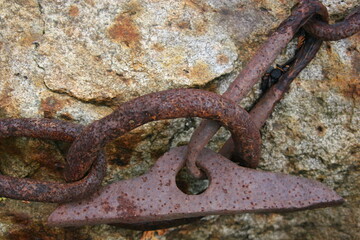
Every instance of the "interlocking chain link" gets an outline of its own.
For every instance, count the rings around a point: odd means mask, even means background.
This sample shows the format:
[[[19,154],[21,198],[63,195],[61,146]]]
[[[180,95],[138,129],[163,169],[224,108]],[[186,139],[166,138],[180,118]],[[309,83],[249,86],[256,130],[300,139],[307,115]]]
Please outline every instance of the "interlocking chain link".
[[[320,48],[323,41],[337,40],[348,37],[360,31],[360,7],[355,8],[343,21],[332,25],[328,24],[328,14],[326,9],[318,0],[302,0],[293,9],[291,15],[285,20],[280,25],[261,46],[247,65],[222,96],[201,90],[187,89],[171,90],[149,94],[132,100],[123,104],[111,114],[85,127],[63,121],[44,119],[0,119],[0,137],[20,136],[63,141],[72,143],[67,156],[67,165],[64,172],[64,178],[71,183],[62,183],[44,182],[28,179],[22,179],[0,175],[0,196],[31,201],[50,202],[69,202],[87,197],[98,189],[105,175],[106,165],[103,148],[106,143],[148,122],[181,117],[199,117],[206,118],[195,131],[187,148],[186,163],[189,170],[194,176],[200,178],[204,176],[195,161],[207,143],[219,128],[221,124],[230,130],[232,135],[220,151],[222,155],[232,159],[242,165],[247,167],[254,168],[258,165],[260,156],[260,137],[259,130],[270,115],[275,105],[287,92],[292,81],[313,59]],[[274,84],[270,86],[248,113],[240,107],[236,103],[246,96],[251,89],[264,75],[272,78]],[[266,72],[281,51],[298,32],[306,30],[294,57],[281,67],[277,68],[277,75]],[[171,226],[184,221],[178,220],[162,221],[161,225]],[[144,226],[153,225],[144,222]]]

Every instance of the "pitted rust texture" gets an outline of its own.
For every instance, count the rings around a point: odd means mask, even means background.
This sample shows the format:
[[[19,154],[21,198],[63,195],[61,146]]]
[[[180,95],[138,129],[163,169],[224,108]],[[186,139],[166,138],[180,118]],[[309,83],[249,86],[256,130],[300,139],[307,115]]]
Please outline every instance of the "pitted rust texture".
[[[0,119],[0,138],[22,136],[52,140],[59,140],[67,142],[72,142],[78,135],[82,131],[83,127],[82,125],[72,123],[53,119],[27,119]]]
[[[0,195],[18,199],[51,202],[63,202],[84,198],[93,192],[100,183],[105,173],[105,162],[102,148],[106,143],[139,126],[151,121],[181,117],[202,117],[221,122],[225,126],[230,128],[236,146],[229,140],[219,153],[230,157],[235,148],[235,158],[240,159],[243,166],[257,167],[260,151],[260,139],[258,130],[288,89],[291,82],[312,59],[320,47],[322,40],[335,40],[347,37],[359,31],[359,7],[342,22],[332,25],[327,25],[328,17],[326,8],[317,0],[302,0],[293,10],[291,16],[285,20],[260,48],[222,97],[215,94],[197,90],[171,90],[144,96],[124,104],[112,114],[84,128],[78,125],[52,120],[17,119],[0,121],[0,137],[17,136],[27,136],[72,142],[76,138],[68,154],[68,172],[64,172],[67,180],[81,179],[89,169],[89,174],[80,181],[68,184],[50,183],[0,176]],[[208,150],[199,153],[219,127],[218,122],[204,120],[193,136],[188,150],[184,148],[173,149],[161,158],[150,172],[138,178],[112,184],[99,191],[88,200],[62,206],[48,219],[52,224],[63,226],[106,223],[118,223],[124,227],[136,229],[167,227],[193,221],[202,216],[212,214],[229,214],[243,212],[275,212],[305,209],[335,205],[343,201],[340,197],[320,183],[296,177],[245,169]],[[248,114],[232,102],[241,100],[266,71],[280,52],[293,37],[302,26],[313,36],[307,35],[305,43],[297,53],[294,59],[275,85],[271,87]],[[210,180],[210,186],[205,192],[197,196],[190,196],[183,193],[176,187],[175,176],[185,162],[195,176],[202,176],[196,165],[196,158],[198,166],[204,169]]]
[[[342,21],[331,25],[321,20],[314,18],[309,21],[304,27],[306,30],[308,32],[317,38],[322,40],[329,41],[333,41],[338,40],[349,37],[355,34],[360,31],[360,7],[358,7],[351,13]]]
[[[303,25],[315,14],[320,15],[324,21],[328,21],[328,14],[325,6],[323,6],[318,0],[304,0],[299,3],[292,11],[291,15],[285,20],[279,26],[260,47],[238,76],[230,85],[223,95],[226,98],[232,99],[237,102],[239,101],[247,95],[251,89],[264,74],[280,53]]]
[[[272,112],[277,102],[279,102],[288,90],[292,82],[298,75],[311,61],[315,57],[321,46],[323,41],[311,36],[308,34],[306,34],[304,43],[296,54],[291,66],[269,90],[263,95],[255,105],[249,112],[250,115],[255,123],[259,129],[263,126],[266,120]]]
[[[160,158],[149,172],[134,179],[117,182],[104,187],[89,199],[62,205],[52,213],[48,219],[48,223],[53,226],[76,226],[107,223],[138,224],[159,222],[185,218],[190,218],[209,215],[222,215],[249,212],[283,212],[337,205],[343,202],[342,198],[323,184],[309,179],[277,173],[266,172],[240,167],[224,157],[209,150],[202,151],[197,163],[206,173],[210,181],[209,187],[199,195],[187,195],[177,188],[175,179],[178,172],[185,163],[186,146],[172,149]]]
[[[132,100],[123,104],[111,114],[98,121],[97,121],[86,127],[79,137],[75,140],[70,149],[67,156],[68,166],[65,172],[66,180],[75,180],[80,179],[84,175],[98,155],[98,153],[106,143],[143,124],[157,120],[178,118],[181,117],[201,117],[218,121],[230,130],[235,140],[236,150],[234,154],[238,156],[244,161],[245,165],[257,165],[260,155],[260,135],[258,130],[250,118],[248,113],[230,100],[224,98],[217,94],[201,90],[191,89],[177,89],[149,94]]]
[[[253,120],[255,125],[260,129],[264,124],[266,120],[271,114],[275,106],[282,98],[289,88],[291,83],[298,75],[311,61],[315,57],[321,46],[323,41],[311,36],[308,34],[306,34],[305,41],[295,56],[294,60],[289,70],[284,73],[280,78],[278,82],[275,84],[268,90],[264,94],[255,105],[249,112],[250,115]],[[231,157],[234,150],[234,144],[232,138],[229,138],[228,140],[219,151],[220,154],[226,157],[231,158],[235,161],[237,160]]]
[[[87,176],[79,181],[71,183],[62,183],[46,182],[29,179],[22,179],[8,176],[0,175],[0,196],[14,199],[43,202],[60,202],[58,203],[68,202],[83,198],[88,196],[94,192],[100,186],[101,182],[105,175],[106,168],[106,164],[103,153],[101,153]],[[67,142],[72,142],[79,134],[83,128],[81,125],[69,123],[63,121],[46,119],[2,119],[0,122],[0,137],[3,138],[13,136],[19,136],[55,140]]]
[[[251,89],[256,83],[262,77],[281,51],[294,36],[297,31],[312,17],[316,14],[321,16],[322,20],[326,22],[328,21],[328,14],[326,8],[321,3],[316,0],[306,0],[300,2],[292,11],[291,15],[284,21],[280,25],[274,33],[270,35],[266,42],[262,44],[253,57],[236,78],[225,92],[223,96],[237,102],[241,100]],[[220,127],[219,123],[207,120],[203,120],[200,125],[193,134],[189,143],[189,150],[187,156],[187,165],[190,171],[195,177],[200,178],[203,176],[200,170],[196,168],[195,163],[197,156],[210,140]],[[243,166],[255,168],[258,165],[245,165]],[[261,99],[266,101],[266,97]]]

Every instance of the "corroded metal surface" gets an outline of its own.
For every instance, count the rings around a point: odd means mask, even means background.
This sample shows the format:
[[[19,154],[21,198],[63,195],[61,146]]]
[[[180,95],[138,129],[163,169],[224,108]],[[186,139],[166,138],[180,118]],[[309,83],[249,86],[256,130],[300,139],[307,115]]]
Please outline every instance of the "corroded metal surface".
[[[315,18],[312,19],[304,26],[305,30],[317,38],[322,40],[329,41],[333,41],[338,40],[349,37],[355,34],[360,31],[360,7],[358,7],[353,11],[342,21],[331,25],[325,22]]]
[[[287,71],[280,77],[279,81],[270,88],[265,93],[259,100],[255,105],[249,112],[255,124],[259,129],[263,126],[267,119],[271,114],[275,106],[282,98],[289,88],[291,83],[296,77],[309,63],[313,59],[320,48],[322,44],[322,40],[319,40],[307,34],[305,38],[306,39],[304,43],[295,56],[295,59],[288,71]],[[236,161],[232,156],[234,150],[234,146],[233,139],[229,138],[227,142],[223,146],[220,150],[219,153],[224,156]]]
[[[49,216],[48,223],[53,226],[76,226],[92,224],[113,223],[140,224],[146,222],[164,221],[185,218],[217,214],[231,214],[249,212],[276,212],[291,211],[336,205],[342,203],[343,199],[323,184],[309,179],[277,173],[265,172],[241,167],[220,155],[208,150],[202,151],[197,163],[206,173],[210,181],[209,187],[199,195],[188,195],[179,190],[176,184],[176,175],[185,163],[186,146],[171,150],[161,157],[149,172],[134,179],[117,182],[102,188],[89,199],[62,205]]]
[[[275,105],[287,91],[291,82],[314,57],[320,47],[323,40],[336,40],[352,35],[360,30],[360,7],[356,8],[343,22],[332,25],[328,24],[328,14],[326,9],[318,0],[302,0],[292,11],[291,16],[285,20],[260,48],[255,55],[230,86],[223,96],[201,90],[187,89],[170,90],[146,95],[124,103],[111,114],[86,127],[61,121],[44,119],[0,119],[0,137],[22,136],[73,142],[67,157],[68,164],[64,174],[66,180],[75,182],[65,184],[23,179],[0,175],[0,196],[31,201],[58,202],[79,201],[61,206],[50,216],[49,223],[58,226],[75,226],[87,224],[116,223],[123,227],[135,229],[148,229],[168,227],[194,221],[203,216],[213,214],[229,214],[247,212],[272,212],[289,211],[337,205],[343,202],[342,198],[322,184],[311,180],[277,173],[271,173],[240,167],[222,156],[209,150],[202,150],[221,123],[231,131],[234,142],[230,139],[219,152],[223,155],[235,159],[243,166],[254,168],[258,165],[260,154],[260,140],[259,129],[271,113]],[[99,186],[105,174],[106,165],[102,148],[106,143],[141,125],[154,121],[179,117],[202,117],[212,121],[203,121],[192,137],[189,148],[184,147],[173,149],[164,155],[147,174],[137,178],[110,184],[89,197]],[[289,62],[289,66],[275,77],[277,81],[260,99],[248,114],[233,102],[242,99],[262,76],[281,51],[302,27],[307,31],[304,44],[300,44],[294,58]],[[177,173],[186,164],[195,177],[203,176],[198,166],[204,171],[210,180],[210,185],[207,190],[199,195],[186,195],[177,188],[175,180]]]
[[[68,202],[83,198],[90,195],[100,186],[101,182],[105,175],[106,171],[106,164],[104,155],[101,151],[88,175],[79,181],[71,183],[59,183],[39,181],[25,178],[17,178],[9,176],[0,175],[0,196],[16,199],[43,202]],[[72,142],[79,134],[83,128],[83,126],[58,120],[42,119],[2,119],[0,122],[0,138],[15,136],[31,137],[36,138],[56,140],[68,142]]]
[[[284,21],[279,26],[260,47],[252,58],[225,92],[223,96],[237,102],[241,100],[261,78],[282,50],[294,36],[299,29],[312,17],[317,13],[326,23],[328,20],[328,14],[326,8],[318,0],[306,0],[300,2],[292,11],[291,15]],[[200,152],[206,145],[220,127],[220,125],[214,121],[204,120],[195,131],[189,143],[189,150],[187,156],[187,164],[191,173],[198,178],[202,176],[201,171],[198,170],[195,165],[195,160]],[[258,165],[246,166],[255,168]],[[262,99],[266,101],[266,97]]]
[[[87,126],[77,139],[74,142],[69,150],[67,160],[69,164],[65,172],[66,180],[76,180],[82,178],[96,158],[99,152],[106,143],[143,124],[157,120],[184,117],[200,117],[218,121],[229,129],[232,133],[235,140],[236,150],[234,154],[244,161],[244,165],[257,165],[260,155],[260,133],[250,118],[248,113],[230,100],[224,98],[217,94],[202,90],[190,89],[174,89],[150,94],[134,99],[123,104],[111,114]]]

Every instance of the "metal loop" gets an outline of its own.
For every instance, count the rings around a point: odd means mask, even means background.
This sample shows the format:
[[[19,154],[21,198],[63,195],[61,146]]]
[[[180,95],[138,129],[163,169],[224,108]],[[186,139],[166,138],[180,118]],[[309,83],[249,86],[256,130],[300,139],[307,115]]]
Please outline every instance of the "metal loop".
[[[265,43],[263,43],[254,56],[231,84],[223,95],[224,97],[237,102],[241,100],[262,77],[280,52],[295,35],[298,30],[312,17],[317,13],[324,21],[328,21],[328,14],[325,6],[316,0],[303,0],[292,11],[291,16],[282,22],[275,32],[271,34]],[[195,164],[197,157],[212,137],[220,127],[219,124],[213,121],[203,120],[190,139],[187,156],[187,165],[191,166]],[[252,115],[255,123],[259,129],[273,110],[274,106],[288,89],[283,89],[273,95],[269,94],[261,99],[262,102],[269,101],[262,109],[266,111],[256,116]],[[230,145],[223,147],[222,153],[226,150],[226,156],[232,156],[231,149],[237,150]],[[295,70],[296,74],[283,81],[287,87],[300,71]],[[258,165],[244,165],[239,161],[241,165],[254,168]],[[190,169],[195,177],[199,171]],[[293,68],[301,69],[304,67],[299,65]],[[307,55],[303,54],[296,57],[304,57]],[[234,155],[234,158],[242,157]],[[318,43],[314,45],[322,45]],[[308,60],[305,65],[309,62]]]
[[[68,202],[83,198],[93,193],[99,187],[106,172],[106,164],[103,152],[100,151],[95,162],[87,176],[77,182],[67,183],[55,183],[22,178],[17,178],[8,176],[0,175],[0,196],[15,199],[32,201],[61,203]],[[66,142],[72,142],[79,134],[83,128],[83,126],[58,120],[42,119],[2,119],[0,122],[0,137],[3,138],[13,136],[20,136],[54,140],[58,140]]]
[[[304,29],[315,37],[322,40],[329,41],[333,41],[338,40],[349,37],[355,34],[360,31],[360,7],[358,7],[353,11],[342,21],[331,25],[323,21],[316,18],[312,18],[304,27]]]
[[[241,156],[245,164],[253,165],[258,163],[260,155],[260,133],[250,118],[248,113],[230,100],[224,98],[216,94],[202,90],[190,89],[175,89],[149,94],[132,100],[123,104],[111,114],[87,126],[77,139],[74,142],[69,150],[67,157],[68,165],[65,174],[66,180],[76,180],[82,178],[89,168],[100,150],[106,143],[143,124],[157,120],[178,118],[181,117],[200,117],[218,121],[229,129],[236,140],[235,144],[237,148],[236,154]]]

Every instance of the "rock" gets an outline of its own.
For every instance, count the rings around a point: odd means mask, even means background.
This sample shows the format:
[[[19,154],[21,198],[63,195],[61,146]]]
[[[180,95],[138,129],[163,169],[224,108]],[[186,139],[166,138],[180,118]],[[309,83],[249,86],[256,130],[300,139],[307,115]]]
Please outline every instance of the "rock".
[[[288,16],[296,1],[250,0],[212,1],[196,0],[168,1],[104,0],[66,1],[16,0],[0,2],[0,118],[32,117],[61,119],[82,124],[88,124],[109,114],[119,104],[135,97],[162,90],[176,88],[201,88],[222,93],[270,32]],[[269,171],[282,172],[314,179],[324,183],[344,197],[347,202],[339,207],[283,214],[244,214],[233,216],[210,216],[194,224],[155,233],[154,238],[163,239],[359,239],[360,194],[359,113],[360,34],[350,38],[324,44],[317,56],[293,83],[290,91],[278,105],[262,131],[263,145],[260,169]],[[137,176],[147,171],[160,155],[172,147],[186,144],[200,119],[178,119],[147,124],[107,145],[108,171],[104,184]],[[33,203],[4,199],[0,201],[0,239],[60,238],[79,239],[139,239],[142,233],[105,225],[73,229],[51,228],[45,225],[46,219],[56,204]],[[67,145],[49,141],[21,138],[0,140],[0,170],[2,174],[45,180],[64,181],[58,168],[63,164]],[[358,3],[354,0],[338,1],[322,1],[328,8],[332,22],[342,19]],[[214,149],[219,148],[229,134],[222,129],[209,146]],[[260,93],[256,85],[247,98],[242,101],[242,106],[249,107]],[[296,43],[292,42],[278,58],[277,63],[282,63],[293,53]]]

